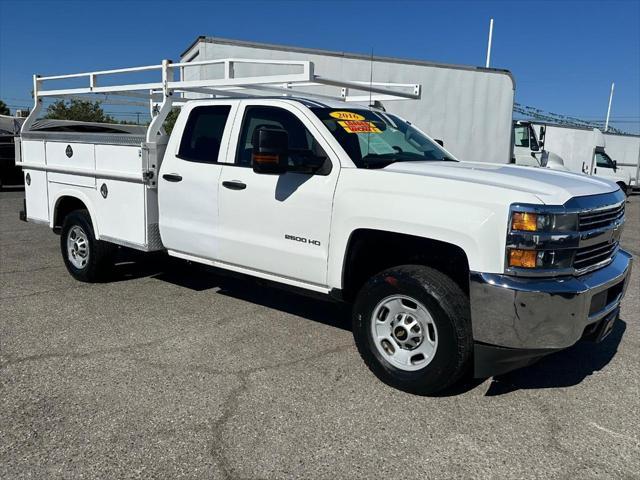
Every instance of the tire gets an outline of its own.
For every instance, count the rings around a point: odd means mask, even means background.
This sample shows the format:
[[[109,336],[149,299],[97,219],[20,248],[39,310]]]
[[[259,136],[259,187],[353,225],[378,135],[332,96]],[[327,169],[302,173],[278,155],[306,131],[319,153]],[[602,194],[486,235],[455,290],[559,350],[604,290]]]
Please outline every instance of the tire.
[[[66,267],[70,274],[76,279],[83,282],[96,282],[106,279],[111,270],[113,255],[115,251],[115,245],[102,241],[96,240],[89,213],[85,210],[77,210],[68,214],[64,219],[60,239],[61,252]]]
[[[625,195],[627,197],[629,196],[631,192],[630,190],[631,190],[626,184],[622,182],[619,182],[617,183],[619,187]]]
[[[467,296],[454,281],[439,271],[420,265],[405,265],[388,269],[371,278],[358,293],[353,310],[353,334],[359,353],[370,370],[383,382],[397,389],[420,395],[434,394],[451,386],[465,374],[471,365],[473,346],[469,301]],[[393,332],[385,341],[379,336],[374,339],[374,332]],[[422,332],[422,342],[418,343],[417,337],[409,338],[417,331]],[[416,320],[409,331],[405,328],[412,320]],[[404,320],[396,320],[404,315]],[[403,327],[404,333],[397,327]]]

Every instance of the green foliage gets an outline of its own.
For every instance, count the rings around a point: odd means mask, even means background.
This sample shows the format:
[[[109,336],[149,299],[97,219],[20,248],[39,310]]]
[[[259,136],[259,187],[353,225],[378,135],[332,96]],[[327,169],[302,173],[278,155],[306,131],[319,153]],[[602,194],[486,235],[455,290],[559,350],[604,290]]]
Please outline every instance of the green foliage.
[[[6,104],[1,100],[0,101],[0,115],[10,115],[10,111]]]
[[[115,120],[110,116],[105,114],[99,102],[93,102],[74,99],[67,101],[60,100],[48,106],[45,117],[51,119],[71,120],[92,122],[115,123]]]
[[[168,113],[164,123],[163,126],[167,134],[170,135],[174,127],[176,121],[179,114],[180,110],[179,108],[172,108],[172,110]]]

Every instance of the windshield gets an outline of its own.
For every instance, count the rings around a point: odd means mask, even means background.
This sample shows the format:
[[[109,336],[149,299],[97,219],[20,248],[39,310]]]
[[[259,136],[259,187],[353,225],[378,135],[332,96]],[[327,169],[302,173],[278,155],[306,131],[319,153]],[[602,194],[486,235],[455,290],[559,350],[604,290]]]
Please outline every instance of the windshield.
[[[457,161],[438,145],[428,138],[409,123],[394,115],[382,112],[360,109],[337,110],[326,108],[312,108],[312,110],[321,120],[350,157],[358,168],[383,168],[391,163],[407,161]]]

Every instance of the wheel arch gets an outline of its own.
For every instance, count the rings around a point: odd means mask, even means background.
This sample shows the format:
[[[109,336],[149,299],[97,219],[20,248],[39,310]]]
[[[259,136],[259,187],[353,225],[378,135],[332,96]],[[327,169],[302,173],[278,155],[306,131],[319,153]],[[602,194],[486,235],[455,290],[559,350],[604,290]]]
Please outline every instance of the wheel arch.
[[[453,243],[412,234],[367,228],[358,228],[351,233],[347,242],[347,247],[342,261],[341,284],[343,298],[348,301],[354,298],[360,288],[368,278],[389,267],[405,264],[419,264],[429,266],[444,273],[455,281],[466,294],[469,289],[469,262],[468,255],[462,247]]]
[[[89,197],[81,192],[68,190],[70,191],[60,191],[51,204],[53,204],[50,227],[57,232],[61,230],[64,219],[67,215],[73,211],[81,209],[86,209],[89,213],[90,218],[94,233],[96,239],[100,239],[99,230],[97,225],[95,212]]]

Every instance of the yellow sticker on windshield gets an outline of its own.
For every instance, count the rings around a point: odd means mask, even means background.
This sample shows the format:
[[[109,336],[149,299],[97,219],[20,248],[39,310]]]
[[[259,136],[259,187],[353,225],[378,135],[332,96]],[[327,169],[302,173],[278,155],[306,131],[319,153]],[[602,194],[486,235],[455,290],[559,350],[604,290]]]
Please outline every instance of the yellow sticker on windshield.
[[[365,121],[355,121],[350,120],[346,121],[338,121],[337,123],[341,125],[346,132],[351,133],[381,133],[381,130],[375,126],[373,122]]]
[[[353,112],[343,111],[335,111],[330,113],[330,116],[337,119],[342,120],[349,120],[360,121],[365,120],[365,117],[359,114]]]

